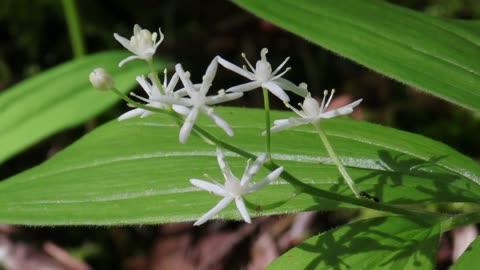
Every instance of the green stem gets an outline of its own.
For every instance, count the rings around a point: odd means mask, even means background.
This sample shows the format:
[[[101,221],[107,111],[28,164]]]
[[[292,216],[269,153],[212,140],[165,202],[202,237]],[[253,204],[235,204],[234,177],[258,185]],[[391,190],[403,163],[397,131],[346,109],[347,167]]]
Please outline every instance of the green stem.
[[[270,113],[269,98],[269,94],[268,89],[264,88],[263,89],[264,107],[265,113],[266,133],[266,150],[269,160],[271,157],[271,139],[270,120]]]
[[[158,86],[159,90],[162,95],[165,95],[165,90],[163,85],[160,80],[153,64],[153,60],[151,59],[149,60],[147,60],[148,65],[154,81],[157,86]]]
[[[449,218],[445,220],[441,223],[441,231],[444,232],[451,230],[455,228],[465,226],[470,224],[479,223],[480,221],[480,212],[470,212],[472,213],[468,213],[455,216]]]
[[[325,133],[321,127],[317,124],[313,124],[328,153],[337,167],[340,172],[352,191],[357,198],[361,197],[360,196],[360,192],[357,189],[353,181],[346,170],[333,149],[333,148],[329,142],[327,137]]]
[[[370,200],[341,195],[336,193],[316,188],[310,185],[304,183],[286,171],[282,172],[281,177],[296,188],[299,193],[305,193],[315,197],[319,197],[341,203],[344,203],[360,207],[363,207],[396,214],[403,215],[431,222],[432,224],[444,221],[446,216],[435,213],[402,208],[391,205],[374,202]],[[227,143],[198,126],[194,124],[193,130],[204,137],[225,149],[249,159],[255,159],[258,157],[249,152]],[[127,102],[136,107],[172,116],[176,121],[180,119],[183,120],[180,115],[172,111],[168,111],[157,108],[147,106],[136,102],[113,87],[112,91]],[[280,167],[272,161],[264,163],[264,167],[272,171]]]
[[[80,22],[75,2],[75,0],[62,0],[63,7],[68,29],[71,44],[74,56],[74,58],[79,58],[85,55],[86,50],[85,49],[85,44],[81,30],[80,26]]]

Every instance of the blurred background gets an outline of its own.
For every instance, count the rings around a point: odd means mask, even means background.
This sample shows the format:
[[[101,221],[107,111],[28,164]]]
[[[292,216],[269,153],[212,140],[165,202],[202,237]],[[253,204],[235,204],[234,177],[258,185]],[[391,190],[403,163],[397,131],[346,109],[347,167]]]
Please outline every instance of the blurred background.
[[[166,38],[157,51],[156,57],[182,63],[192,74],[193,80],[200,80],[206,67],[214,56],[219,55],[238,64],[243,64],[240,54],[244,51],[251,62],[258,60],[261,47],[269,48],[268,58],[274,68],[290,55],[289,65],[293,68],[285,77],[296,83],[305,81],[314,95],[320,95],[324,89],[338,89],[334,105],[342,105],[363,97],[362,107],[352,117],[420,134],[445,143],[476,160],[480,160],[480,145],[477,140],[480,129],[480,116],[456,106],[422,93],[312,44],[244,11],[229,1],[159,0],[132,1],[122,0],[84,0],[76,2],[88,53],[123,48],[113,37],[114,32],[129,38],[135,23],[154,32],[160,26]],[[199,228],[193,228],[191,223],[156,226],[99,227],[68,227],[40,228],[0,225],[0,269],[130,269],[262,269],[272,260],[307,237],[370,214],[364,210],[347,210],[332,212],[310,212],[292,215],[257,218],[250,227],[238,222],[213,222]],[[29,77],[73,58],[62,3],[57,0],[0,0],[0,92]],[[83,125],[57,134],[0,165],[0,181],[44,161],[102,123],[118,117],[127,107],[120,101],[115,107]],[[480,18],[480,0],[396,0],[390,2],[437,16],[468,19]],[[473,226],[448,233],[443,237],[438,258],[438,269],[448,269],[463,239],[477,235]],[[245,98],[232,104],[236,106],[262,107],[261,92],[248,92]],[[241,82],[240,77],[226,71],[214,81],[219,88]],[[273,108],[284,109],[283,103],[274,101]]]

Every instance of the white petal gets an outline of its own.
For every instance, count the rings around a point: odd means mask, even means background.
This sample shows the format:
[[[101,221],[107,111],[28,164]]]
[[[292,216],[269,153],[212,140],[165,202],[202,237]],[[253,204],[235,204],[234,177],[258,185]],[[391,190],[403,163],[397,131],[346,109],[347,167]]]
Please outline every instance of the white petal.
[[[202,111],[208,116],[221,128],[230,136],[233,136],[234,134],[233,130],[231,128],[226,121],[217,114],[207,108],[204,108],[207,106],[203,106],[205,107],[202,107]]]
[[[252,186],[248,189],[248,193],[250,193],[254,192],[258,190],[264,186],[270,183],[278,177],[283,171],[283,167],[280,167],[276,169],[268,175],[261,181]]]
[[[288,119],[279,119],[281,120],[276,120],[274,121],[274,125],[271,129],[270,131],[273,133],[285,130],[298,125],[297,123],[288,121]],[[266,135],[266,131],[262,132],[262,135]]]
[[[185,116],[189,114],[191,110],[188,108],[184,106],[173,104],[175,105],[172,105],[173,110],[178,113]]]
[[[305,88],[297,86],[291,82],[283,78],[278,78],[273,81],[278,85],[278,86],[285,90],[290,91],[300,96],[305,97],[308,95],[309,91]]]
[[[189,107],[190,106],[192,106],[190,99],[184,98],[177,98],[169,96],[159,96],[158,98],[150,100],[152,101],[156,101],[164,103],[172,104]]]
[[[156,51],[156,47],[150,48],[148,48],[141,52],[141,58],[147,60],[152,58]]]
[[[186,90],[191,96],[195,94],[197,92],[193,85],[191,81],[186,74],[181,65],[182,64],[177,64],[175,67],[176,71],[180,78]]]
[[[359,99],[359,100],[339,108],[329,111],[325,113],[320,114],[320,117],[323,118],[332,118],[337,116],[349,114],[353,112],[353,109],[361,103],[362,99]]]
[[[166,94],[173,93],[173,92],[175,88],[178,83],[179,79],[179,77],[177,73],[175,73],[171,78],[168,84],[165,88]],[[185,93],[186,94],[182,96],[184,96],[187,94]]]
[[[217,57],[215,57],[211,62],[209,65],[205,74],[203,77],[202,83],[200,88],[200,92],[206,95],[209,89],[212,84],[214,78],[216,74],[218,64]]]
[[[190,179],[191,184],[199,188],[215,194],[216,195],[223,196],[223,197],[227,196],[225,189],[219,186],[206,181],[201,180],[197,179]]]
[[[154,112],[145,110],[140,116],[140,118],[144,118],[150,115],[154,114]]]
[[[119,67],[122,67],[126,62],[131,61],[136,59],[140,59],[140,57],[136,55],[131,55],[133,56],[130,56],[124,59],[119,63]]]
[[[239,211],[243,219],[246,223],[251,223],[251,220],[248,212],[243,199],[242,197],[237,197],[235,200],[237,208]]]
[[[146,77],[141,76],[138,76],[137,75],[136,80],[141,86],[143,90],[147,93],[149,97],[152,96],[152,90],[151,92],[152,84],[151,86],[145,78]]]
[[[141,115],[145,110],[140,108],[136,108],[134,109],[129,111],[121,115],[118,119],[118,121],[122,121],[128,119]]]
[[[268,81],[264,83],[263,82],[262,87],[266,88],[273,94],[285,102],[289,102],[290,100],[287,94],[275,83],[271,81]]]
[[[214,96],[210,96],[206,97],[206,102],[204,102],[208,105],[212,105],[224,102],[226,102],[240,98],[243,96],[243,93],[231,93],[227,94],[219,94]]]
[[[194,223],[194,226],[198,226],[201,225],[218,213],[220,211],[226,207],[233,199],[232,197],[225,197],[225,198],[221,200],[221,201],[205,214],[198,220]]]
[[[134,35],[138,34],[142,29],[138,24],[135,24],[133,30]]]
[[[217,161],[221,170],[223,174],[225,179],[231,179],[235,178],[232,173],[230,168],[228,164],[225,160],[224,158],[224,154],[221,148],[217,147],[216,149],[217,155]]]
[[[179,139],[180,143],[185,144],[187,141],[188,137],[190,134],[194,124],[199,112],[197,108],[195,108],[191,110],[191,111],[185,120],[185,121],[182,127],[181,128],[179,135]]]
[[[257,174],[265,162],[267,158],[267,154],[265,153],[264,153],[257,157],[257,158],[253,164],[246,169],[244,174],[242,177],[241,181],[241,185],[243,186],[247,185],[249,181],[253,178],[255,174]]]
[[[252,80],[256,80],[255,76],[252,73],[245,70],[235,65],[219,56],[218,59],[218,63],[220,64],[227,69],[228,69],[248,79]]]
[[[259,81],[254,81],[248,83],[242,84],[228,88],[226,91],[227,93],[238,92],[244,92],[248,91],[261,87],[262,83]]]
[[[135,53],[133,48],[131,47],[130,42],[129,40],[123,37],[116,33],[114,33],[114,37],[123,47],[132,52]]]
[[[182,97],[188,95],[187,89],[185,88],[186,87],[182,88],[174,92],[174,96],[178,96]],[[198,90],[199,88],[200,90],[201,84],[199,83],[197,84],[193,84],[194,88]]]

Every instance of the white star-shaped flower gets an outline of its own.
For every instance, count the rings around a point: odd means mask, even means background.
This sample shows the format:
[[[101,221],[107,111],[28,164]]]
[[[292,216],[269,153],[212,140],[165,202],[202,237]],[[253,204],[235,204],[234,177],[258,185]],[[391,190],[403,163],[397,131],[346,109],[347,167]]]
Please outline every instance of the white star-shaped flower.
[[[296,126],[310,123],[314,124],[318,124],[322,118],[331,118],[352,113],[354,108],[361,103],[362,99],[360,99],[354,102],[339,108],[330,111],[326,111],[330,103],[335,92],[335,90],[332,90],[327,102],[325,101],[329,91],[325,90],[321,105],[313,98],[311,96],[309,92],[303,103],[298,105],[303,109],[300,111],[295,108],[287,103],[286,105],[302,118],[297,118],[293,117],[286,119],[280,119],[274,121],[274,125],[271,129],[271,132],[277,132]]]
[[[175,65],[176,71],[185,88],[186,93],[188,93],[189,98],[163,96],[158,99],[161,101],[176,105],[184,106],[183,110],[177,109],[176,111],[186,116],[185,121],[179,133],[179,140],[182,144],[186,143],[189,135],[198,116],[199,112],[202,112],[212,119],[216,124],[226,132],[229,136],[233,136],[233,131],[225,120],[215,113],[209,105],[213,105],[223,102],[230,101],[242,97],[243,93],[234,93],[226,94],[224,90],[218,91],[218,95],[212,96],[206,96],[209,89],[215,76],[218,64],[216,56],[208,67],[201,84],[192,84],[189,73],[185,72],[180,64]]]
[[[180,90],[174,93],[174,89],[179,81],[179,76],[175,73],[172,77],[170,81],[167,80],[167,71],[165,68],[164,75],[163,88],[165,92],[165,95],[162,95],[159,89],[152,79],[150,78],[152,82],[151,85],[148,81],[144,76],[137,76],[136,79],[137,81],[148,96],[148,98],[144,98],[133,93],[130,94],[147,103],[145,105],[150,107],[162,109],[167,109],[168,105],[164,103],[159,100],[161,96],[167,96],[186,95],[186,91]],[[118,119],[120,121],[132,118],[138,116],[142,118],[147,116],[153,114],[154,112],[140,108],[136,108],[121,115]],[[174,110],[182,111],[184,107],[175,105]]]
[[[120,67],[127,62],[136,59],[142,59],[150,61],[155,53],[157,48],[163,40],[164,36],[159,27],[159,34],[155,33],[157,32],[151,33],[148,29],[143,29],[136,23],[133,30],[134,34],[129,40],[123,37],[116,33],[114,33],[114,38],[124,47],[130,51],[135,54],[124,59],[119,63],[119,67]],[[161,38],[157,41],[158,34]]]
[[[220,57],[218,61],[224,67],[252,81],[248,83],[243,84],[229,88],[226,92],[246,92],[260,87],[268,89],[273,94],[285,102],[289,102],[290,99],[284,90],[290,91],[305,98],[308,93],[306,89],[297,86],[288,80],[281,78],[290,68],[286,68],[283,72],[279,73],[280,71],[290,58],[288,57],[272,72],[271,64],[267,61],[266,54],[268,53],[268,49],[264,48],[261,51],[261,60],[257,61],[255,68],[251,65],[243,52],[242,55],[246,62],[250,71],[244,66],[241,68]]]
[[[195,226],[201,225],[211,218],[228,205],[231,201],[235,200],[238,209],[244,221],[251,224],[251,220],[243,199],[244,195],[255,192],[264,186],[267,185],[277,178],[283,171],[283,166],[276,169],[259,182],[254,184],[249,184],[254,176],[260,169],[267,159],[267,154],[263,154],[259,156],[251,166],[248,162],[241,180],[234,176],[228,164],[224,159],[224,155],[221,149],[217,147],[217,160],[221,170],[225,179],[225,185],[215,182],[213,183],[197,179],[190,179],[190,182],[195,186],[199,188],[210,192],[216,195],[224,197],[221,201],[194,223]]]

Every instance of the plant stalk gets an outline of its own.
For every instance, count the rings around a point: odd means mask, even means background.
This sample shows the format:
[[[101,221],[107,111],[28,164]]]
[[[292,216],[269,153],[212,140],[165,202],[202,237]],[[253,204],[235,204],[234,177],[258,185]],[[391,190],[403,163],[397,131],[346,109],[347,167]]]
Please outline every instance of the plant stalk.
[[[264,106],[265,114],[266,134],[266,144],[267,160],[271,160],[271,139],[270,120],[270,111],[269,98],[269,94],[268,89],[264,88],[263,89]]]
[[[354,194],[356,198],[360,198],[360,193],[356,187],[352,179],[339,159],[329,141],[325,133],[321,127],[317,124],[313,124],[318,134],[328,153],[337,167],[343,177],[350,188]]]
[[[84,39],[81,31],[80,22],[76,5],[75,0],[62,0],[63,7],[68,29],[70,41],[72,48],[74,58],[80,58],[85,55],[86,52]]]

